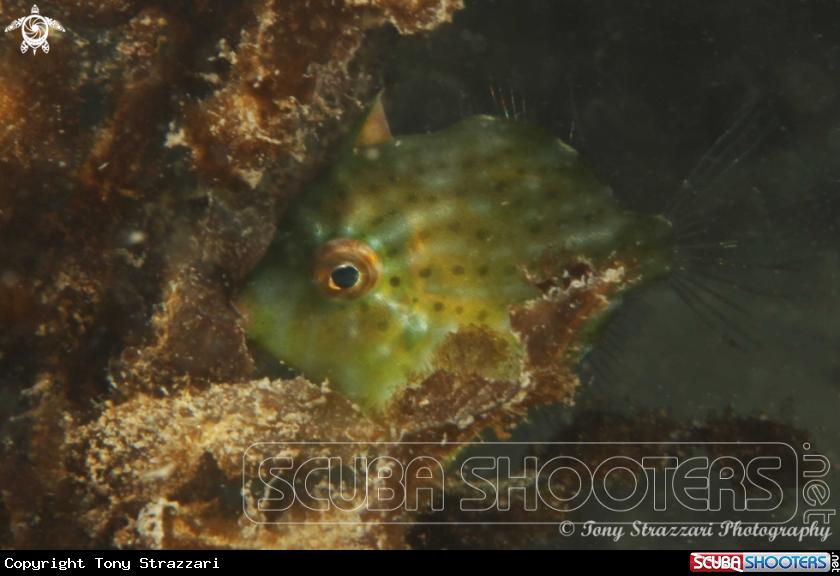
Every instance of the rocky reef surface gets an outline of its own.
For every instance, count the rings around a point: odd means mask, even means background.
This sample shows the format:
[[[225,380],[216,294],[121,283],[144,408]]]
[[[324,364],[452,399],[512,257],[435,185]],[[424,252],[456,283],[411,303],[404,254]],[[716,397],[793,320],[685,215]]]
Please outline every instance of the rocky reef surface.
[[[322,546],[375,546],[376,530],[328,534],[321,531],[259,532],[219,508],[217,493],[205,497],[184,487],[198,476],[235,479],[242,465],[226,452],[265,439],[342,437],[349,430],[371,440],[382,432],[340,398],[305,381],[249,381],[253,365],[229,299],[231,287],[258,259],[273,234],[277,213],[330,160],[379,82],[376,57],[366,46],[366,32],[388,24],[403,34],[416,34],[450,20],[462,0],[259,0],[237,3],[199,0],[163,1],[52,2],[42,13],[60,22],[66,30],[50,34],[50,54],[20,55],[11,34],[2,38],[14,57],[0,58],[0,275],[0,360],[6,428],[2,451],[0,533],[3,545],[17,548],[111,546],[304,546],[311,537]],[[186,524],[172,533],[148,518],[175,509]],[[28,3],[0,2],[0,20],[11,21],[31,12]]]

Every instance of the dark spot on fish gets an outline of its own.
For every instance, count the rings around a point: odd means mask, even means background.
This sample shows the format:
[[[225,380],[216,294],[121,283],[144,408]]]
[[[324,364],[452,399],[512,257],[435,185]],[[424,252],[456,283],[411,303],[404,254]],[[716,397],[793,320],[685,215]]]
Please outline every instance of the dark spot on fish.
[[[388,249],[387,254],[388,257],[395,257],[399,252],[399,250],[395,247],[393,247]]]
[[[587,213],[589,214],[585,214],[583,218],[584,220],[585,221],[589,223],[593,222],[595,219],[595,215],[591,213]]]
[[[512,265],[510,265],[506,267],[504,271],[505,275],[510,276],[515,274],[517,270],[516,266]]]
[[[381,320],[377,325],[378,329],[381,331],[387,331],[389,326],[387,320]]]
[[[479,229],[476,233],[476,238],[482,241],[487,241],[490,237],[490,232],[485,229]]]
[[[457,306],[455,309],[456,314],[461,314],[463,311],[463,307],[461,306]]]
[[[444,308],[444,304],[441,302],[436,302],[434,305],[434,310],[439,312],[443,310]]]
[[[412,193],[408,195],[407,200],[410,203],[416,203],[419,199],[418,195],[416,193]]]
[[[342,200],[345,200],[347,197],[347,191],[344,189],[339,189],[339,191],[337,193],[338,198]]]
[[[412,299],[412,302],[416,304],[417,303],[419,302],[419,298],[416,297]]]
[[[519,168],[516,170],[516,174],[521,176],[526,174],[526,172],[523,168]]]
[[[360,311],[363,312],[368,312],[370,308],[369,304],[366,302],[361,302],[360,305]]]
[[[397,276],[393,276],[390,280],[389,282],[392,287],[398,287],[401,283],[401,279]]]
[[[431,275],[432,271],[431,268],[425,268],[421,270],[420,269],[419,276],[423,278],[427,278]]]
[[[437,195],[430,195],[428,198],[428,202],[431,203],[435,203],[439,199]]]
[[[529,231],[533,234],[539,234],[541,233],[543,229],[541,224],[535,224],[530,227]]]
[[[385,219],[384,215],[380,215],[378,216],[372,220],[371,225],[375,227],[379,226],[383,223]]]
[[[475,165],[475,161],[472,159],[468,159],[464,161],[463,161],[462,165],[463,169],[469,170],[473,168]]]
[[[488,267],[483,265],[478,268],[478,273],[480,276],[484,276],[488,274],[489,270],[489,268]]]
[[[498,181],[493,184],[493,187],[494,191],[499,192],[505,189],[507,184],[503,181]]]
[[[456,222],[449,225],[449,230],[453,232],[457,232],[460,231],[461,227],[461,223],[460,222]]]
[[[465,271],[464,267],[460,265],[455,265],[452,269],[453,274],[458,275],[463,275]]]
[[[399,212],[395,209],[391,209],[387,214],[388,217],[395,217],[398,213]]]
[[[428,230],[423,230],[419,231],[418,236],[421,240],[425,240],[429,238],[431,236],[431,232]]]
[[[478,319],[479,321],[483,321],[487,319],[488,315],[486,311],[482,310],[483,311],[480,311],[478,315]]]

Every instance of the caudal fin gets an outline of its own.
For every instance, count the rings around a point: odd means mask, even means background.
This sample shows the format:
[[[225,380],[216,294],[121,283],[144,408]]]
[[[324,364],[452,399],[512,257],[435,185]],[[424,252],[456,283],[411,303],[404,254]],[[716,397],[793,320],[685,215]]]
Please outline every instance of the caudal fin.
[[[796,292],[796,280],[802,269],[810,235],[803,233],[802,211],[814,211],[813,199],[805,194],[792,203],[781,198],[767,182],[758,177],[760,172],[771,167],[772,155],[755,154],[757,150],[785,142],[787,131],[773,102],[763,101],[747,105],[730,128],[702,158],[664,214],[675,229],[675,261],[668,281],[673,290],[697,316],[731,346],[744,350],[762,348],[761,336],[752,325],[754,306],[757,298],[770,298],[777,302],[792,298]]]
[[[670,273],[665,281],[673,292],[714,335],[731,347],[744,351],[761,349],[767,324],[760,321],[766,309],[786,307],[800,290],[806,256],[815,236],[809,228],[818,214],[824,223],[827,219],[812,193],[782,194],[763,177],[773,166],[774,152],[782,149],[788,138],[781,111],[771,102],[757,99],[743,108],[729,128],[700,160],[662,216],[672,223],[674,231],[674,258]],[[581,376],[608,384],[621,376],[624,347],[636,338],[650,313],[644,299],[632,297],[647,291],[643,288],[627,295],[597,344],[581,362]]]

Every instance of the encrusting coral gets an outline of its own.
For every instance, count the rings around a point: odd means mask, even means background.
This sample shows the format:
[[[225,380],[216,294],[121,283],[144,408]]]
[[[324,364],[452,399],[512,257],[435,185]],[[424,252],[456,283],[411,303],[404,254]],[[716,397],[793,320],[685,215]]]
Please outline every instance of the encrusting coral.
[[[0,307],[0,360],[5,393],[24,392],[7,427],[3,449],[3,545],[25,548],[45,544],[64,547],[129,545],[142,537],[129,529],[145,506],[174,495],[164,487],[155,491],[131,475],[105,489],[118,470],[97,477],[95,462],[124,460],[123,466],[146,469],[124,451],[147,432],[128,423],[145,410],[174,422],[175,401],[259,388],[260,382],[247,383],[252,366],[229,296],[230,286],[256,262],[273,232],[276,213],[329,160],[373,93],[377,73],[375,53],[365,47],[366,31],[391,23],[402,33],[422,32],[450,19],[462,0],[335,2],[331,0],[257,0],[232,4],[219,1],[120,2],[61,1],[43,9],[66,29],[50,34],[51,53],[21,56],[11,33],[2,38],[11,55],[0,62],[0,114],[5,128],[0,137]],[[0,2],[0,19],[11,21],[31,11],[25,2]],[[181,478],[211,450],[189,455],[172,478]],[[218,546],[246,544],[232,537],[230,545],[207,535],[195,536]],[[264,546],[283,546],[282,534],[260,542]],[[107,429],[123,440],[109,444]],[[60,520],[61,528],[44,528],[53,519]]]

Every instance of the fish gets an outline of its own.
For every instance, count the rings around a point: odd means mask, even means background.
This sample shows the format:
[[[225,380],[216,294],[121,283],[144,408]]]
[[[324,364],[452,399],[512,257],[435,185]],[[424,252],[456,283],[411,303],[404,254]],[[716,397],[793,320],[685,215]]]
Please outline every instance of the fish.
[[[551,250],[562,259],[582,259],[599,268],[622,263],[625,279],[607,295],[609,311],[619,308],[625,293],[687,269],[685,251],[680,252],[677,209],[662,215],[648,215],[622,209],[614,195],[573,148],[539,127],[510,118],[482,115],[467,118],[436,133],[392,136],[380,95],[340,157],[287,210],[263,259],[249,275],[236,299],[247,318],[246,335],[255,346],[310,379],[326,382],[370,413],[381,411],[395,392],[417,375],[429,370],[437,351],[449,335],[473,325],[498,333],[520,357],[524,346],[511,330],[511,307],[539,297],[540,289],[526,274]],[[715,307],[723,297],[685,274],[674,288],[702,317],[727,320]],[[612,314],[596,314],[577,330],[588,338],[583,348],[594,346]],[[749,117],[727,142],[750,143],[764,136]],[[707,159],[707,165],[720,164],[732,150],[724,141]],[[693,187],[676,204],[695,203]]]

